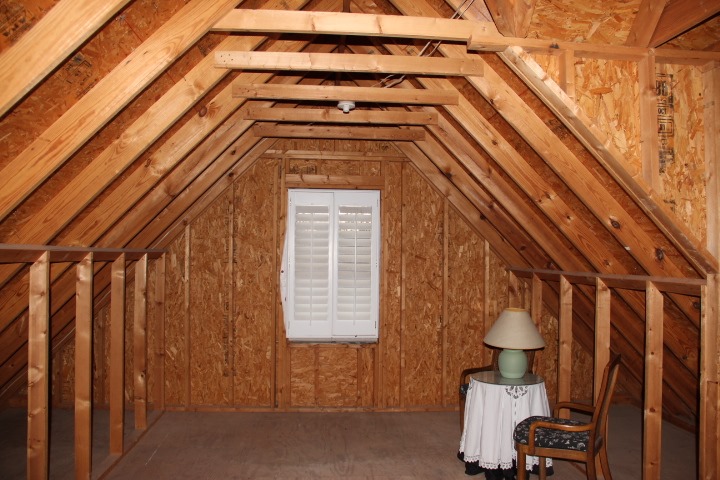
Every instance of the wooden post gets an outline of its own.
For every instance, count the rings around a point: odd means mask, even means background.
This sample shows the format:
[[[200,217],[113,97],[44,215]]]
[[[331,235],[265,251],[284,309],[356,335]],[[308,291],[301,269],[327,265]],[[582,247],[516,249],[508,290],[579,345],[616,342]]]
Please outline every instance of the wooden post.
[[[91,476],[92,454],[92,380],[93,376],[92,365],[93,330],[93,279],[94,275],[93,254],[89,253],[76,267],[76,310],[75,333],[75,478],[90,480]]]
[[[542,335],[541,323],[542,319],[542,297],[543,283],[537,274],[533,274],[531,282],[531,314],[533,321],[541,334]],[[541,365],[542,358],[542,349],[535,354],[532,367],[534,372],[538,372],[538,366]]]
[[[146,332],[147,318],[147,279],[148,257],[146,253],[136,264],[135,273],[134,318],[133,331],[134,375],[134,411],[135,429],[143,430],[147,428],[147,381],[146,377],[147,361],[147,336]]]
[[[593,397],[596,402],[598,396],[602,381],[603,372],[610,359],[610,328],[611,306],[611,293],[604,281],[598,278],[596,282],[595,352],[594,359],[594,392]]]
[[[50,296],[49,253],[45,252],[30,268],[29,289],[28,348],[28,419],[27,442],[27,479],[39,479],[48,478],[49,470],[49,362],[49,304]]]
[[[491,253],[490,245],[487,240],[483,240],[483,277],[484,281],[483,290],[483,337],[484,339],[491,327],[494,320],[490,316],[491,303],[490,301],[491,295],[490,291],[491,273],[490,257]],[[483,365],[487,365],[490,364],[491,358],[491,352],[489,348],[484,348]]]
[[[161,258],[156,261],[155,304],[156,334],[156,368],[153,397],[154,408],[158,410],[164,410],[165,406],[164,389],[164,374],[165,342],[165,289],[166,257],[164,253]]]
[[[576,60],[575,51],[570,49],[564,49],[559,56],[559,86],[571,99],[575,100],[575,62]]]
[[[701,301],[702,306],[701,313],[700,384],[699,431],[699,460],[698,479],[709,480],[717,478],[720,452],[717,446],[720,439],[720,423],[717,418],[718,411],[720,407],[719,383],[717,359],[718,355],[718,317],[720,310],[720,275],[715,274],[707,276],[707,285],[702,288]]]
[[[647,282],[646,291],[646,334],[645,357],[645,380],[643,447],[643,480],[660,479],[660,466],[662,439],[662,406],[663,342],[663,296],[659,289],[651,282]]]
[[[701,304],[700,343],[700,396],[699,419],[699,461],[698,478],[705,480],[714,479],[719,475],[720,453],[717,447],[720,436],[720,423],[717,418],[720,398],[717,360],[718,356],[718,315],[720,315],[720,277],[716,274],[707,276],[707,283],[702,292]],[[715,61],[708,64],[703,70],[703,97],[705,101],[703,115],[705,146],[707,217],[707,243],[708,251],[720,259],[720,207],[718,203],[720,199],[720,161],[717,157],[720,153],[720,62]]]
[[[110,350],[109,395],[110,421],[110,454],[123,454],[124,426],[124,409],[125,405],[124,390],[124,344],[125,296],[126,258],[124,252],[112,263],[111,280]]]
[[[661,191],[662,187],[659,176],[658,141],[658,110],[656,88],[656,65],[654,53],[647,53],[638,63],[638,72],[640,95],[640,124],[642,171],[643,180],[656,192]]]
[[[558,402],[570,401],[571,389],[572,335],[572,301],[573,289],[572,285],[565,276],[560,276],[560,282],[559,303],[560,307],[558,325],[559,348],[558,355]],[[569,418],[569,411],[563,410],[562,414],[565,418]]]

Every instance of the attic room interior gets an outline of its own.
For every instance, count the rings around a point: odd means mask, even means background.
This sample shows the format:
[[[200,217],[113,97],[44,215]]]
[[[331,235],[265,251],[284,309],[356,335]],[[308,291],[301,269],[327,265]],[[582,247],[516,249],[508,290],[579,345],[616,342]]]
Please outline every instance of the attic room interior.
[[[622,356],[612,404],[634,406],[642,415],[640,470],[644,479],[661,479],[663,434],[671,424],[694,437],[697,478],[717,479],[719,458],[718,334],[720,231],[720,2],[693,0],[3,0],[0,11],[0,412],[21,409],[27,436],[21,476],[52,478],[50,421],[67,411],[71,477],[100,478],[118,468],[137,443],[175,413],[249,415],[249,419],[296,414],[320,423],[334,414],[438,414],[460,441],[458,381],[464,369],[490,364],[494,349],[484,341],[498,317],[509,309],[526,309],[544,342],[528,367],[541,380],[549,408],[568,400],[592,405],[601,391],[604,367],[618,354]],[[302,218],[319,218],[317,204],[336,212],[355,234],[370,224],[366,252],[352,295],[369,313],[344,310],[341,266],[327,269],[323,321],[303,320]],[[107,420],[106,460],[99,461],[94,421]],[[357,471],[358,478],[384,478]]]

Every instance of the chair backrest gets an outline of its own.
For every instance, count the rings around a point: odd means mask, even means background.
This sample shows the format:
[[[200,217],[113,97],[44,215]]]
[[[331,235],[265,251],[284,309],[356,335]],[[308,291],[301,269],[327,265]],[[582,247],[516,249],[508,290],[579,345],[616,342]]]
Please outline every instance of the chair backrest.
[[[608,412],[618,375],[621,361],[621,355],[615,355],[605,368],[599,394],[593,415],[592,422],[595,426],[595,431],[596,439],[602,438],[604,434],[606,426]]]

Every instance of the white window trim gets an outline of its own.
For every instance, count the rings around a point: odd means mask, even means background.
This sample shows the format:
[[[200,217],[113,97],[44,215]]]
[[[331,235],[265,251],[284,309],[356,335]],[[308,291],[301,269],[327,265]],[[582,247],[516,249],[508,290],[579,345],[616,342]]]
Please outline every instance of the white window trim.
[[[379,307],[380,217],[379,210],[380,196],[378,190],[334,190],[312,189],[288,189],[288,221],[283,254],[283,267],[281,271],[281,285],[283,306],[287,338],[293,341],[328,342],[374,342],[378,339]],[[295,220],[297,206],[306,207],[313,205],[327,205],[331,214],[329,218],[329,265],[327,274],[329,279],[328,308],[326,316],[323,314],[310,320],[297,319],[295,313],[295,274],[294,249],[296,237]],[[337,314],[338,268],[338,218],[341,207],[369,207],[372,225],[370,239],[370,270],[369,315],[359,319],[339,319]],[[368,282],[362,279],[358,282]]]

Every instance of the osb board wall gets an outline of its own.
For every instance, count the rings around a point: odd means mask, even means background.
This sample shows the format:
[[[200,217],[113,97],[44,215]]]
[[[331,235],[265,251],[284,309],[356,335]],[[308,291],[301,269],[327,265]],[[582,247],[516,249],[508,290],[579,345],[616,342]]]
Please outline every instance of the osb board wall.
[[[656,74],[672,75],[670,80],[673,103],[671,111],[671,138],[674,160],[663,165],[658,158],[656,163],[660,179],[658,199],[664,202],[695,235],[702,245],[706,243],[707,229],[706,174],[704,146],[703,95],[702,67],[687,65],[657,64]],[[638,70],[635,62],[614,61],[576,58],[573,76],[576,101],[583,111],[608,137],[610,142],[625,158],[627,170],[635,174],[642,170],[639,110]],[[538,55],[533,57],[555,82],[560,81],[558,56]]]
[[[702,74],[701,67],[681,65],[658,65],[658,72],[672,75],[671,83],[673,100],[673,129],[674,161],[667,163],[660,172],[663,200],[670,208],[691,230],[705,244],[707,232],[706,175],[704,145],[704,133],[703,110],[704,106]]]
[[[505,265],[489,252],[484,241],[407,161],[376,161],[292,160],[273,157],[260,159],[198,217],[170,244],[167,261],[164,339],[165,349],[165,403],[170,408],[339,408],[402,409],[455,408],[459,371],[482,363],[485,308],[495,314],[507,304]],[[383,176],[384,186],[382,193],[382,277],[380,341],[376,344],[289,344],[285,339],[277,293],[286,197],[284,178],[285,171],[327,175]],[[275,151],[292,150],[314,151],[324,146],[347,152],[359,146],[341,142],[295,141],[277,144]],[[385,142],[368,142],[366,151],[390,152]],[[490,280],[488,294],[497,298],[485,299],[486,274]]]

